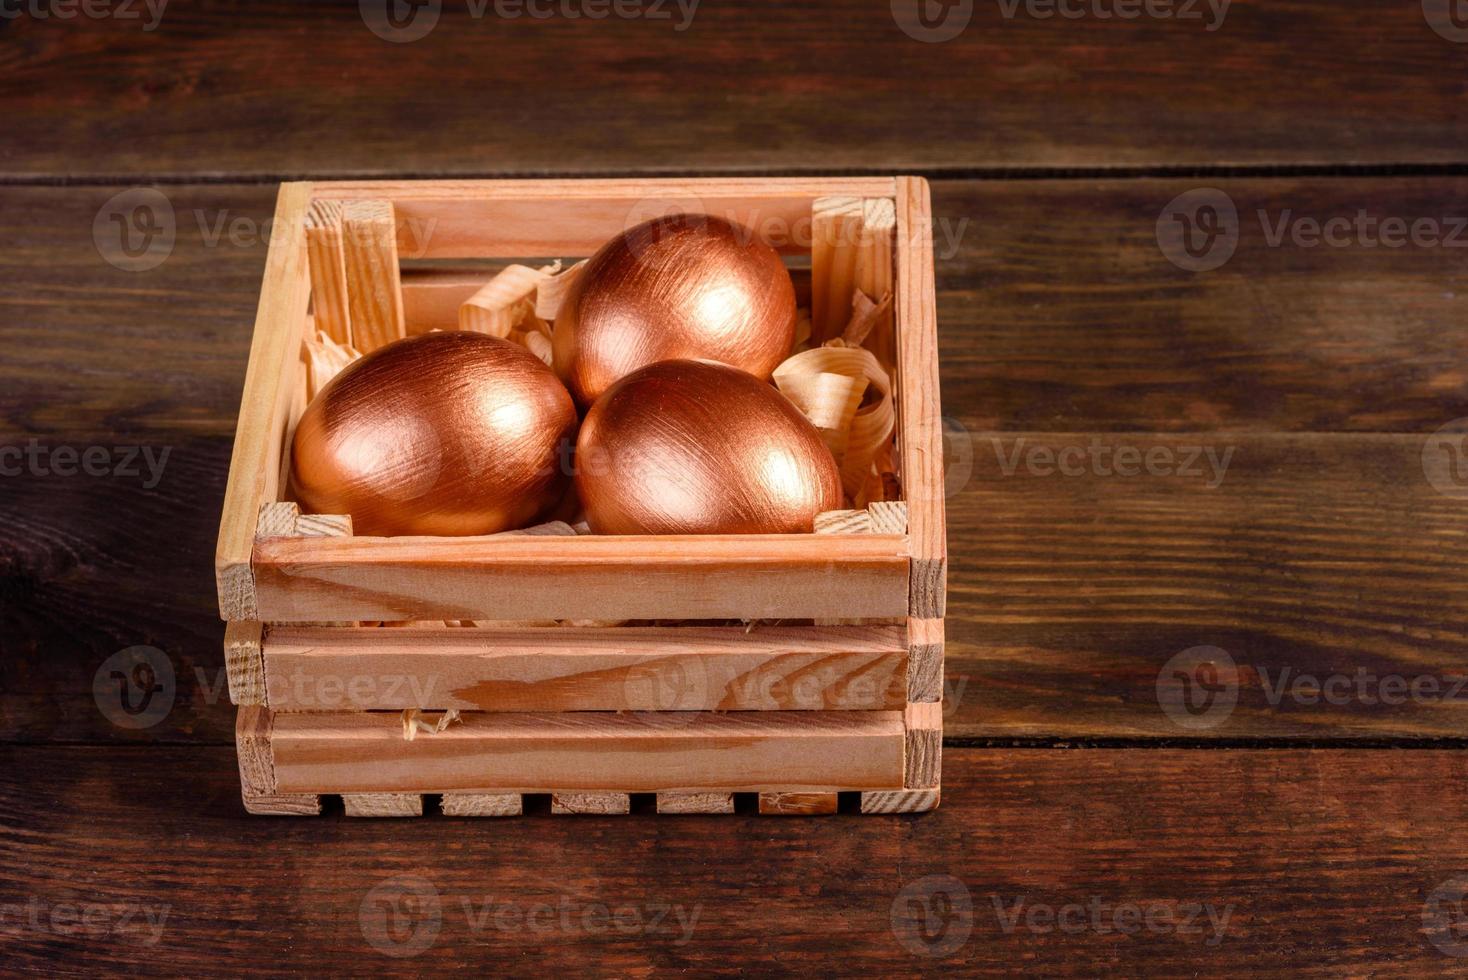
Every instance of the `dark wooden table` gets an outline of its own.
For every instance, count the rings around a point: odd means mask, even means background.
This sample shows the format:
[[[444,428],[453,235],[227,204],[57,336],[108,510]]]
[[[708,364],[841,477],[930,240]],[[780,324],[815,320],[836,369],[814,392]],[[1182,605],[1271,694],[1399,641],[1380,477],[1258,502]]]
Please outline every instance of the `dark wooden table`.
[[[511,974],[800,973],[1429,975],[1462,971],[1468,863],[1468,488],[1460,433],[1468,429],[1468,153],[1464,153],[1468,24],[1442,0],[1245,0],[1149,7],[1120,0],[932,3],[921,18],[910,1],[699,3],[690,22],[674,2],[597,7],[446,4],[432,30],[411,44],[383,41],[350,3],[168,3],[162,15],[121,3],[97,8],[44,3],[0,22],[0,834],[0,971],[157,974],[488,971]],[[944,411],[951,418],[947,736],[942,809],[906,818],[550,818],[471,822],[246,819],[240,806],[210,562],[276,183],[292,177],[809,173],[923,173],[935,182]],[[93,686],[107,658],[137,644],[164,650],[175,672],[175,699],[151,728],[120,727]],[[176,219],[172,254],[145,272],[104,260],[110,200],[143,186],[163,193]],[[1173,697],[1185,682],[1200,699],[1190,714]]]

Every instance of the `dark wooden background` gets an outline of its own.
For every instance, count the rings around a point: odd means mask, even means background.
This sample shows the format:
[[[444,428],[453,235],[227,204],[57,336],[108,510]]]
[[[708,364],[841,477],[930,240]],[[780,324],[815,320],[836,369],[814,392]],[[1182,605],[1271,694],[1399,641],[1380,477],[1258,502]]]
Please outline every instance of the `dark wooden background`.
[[[108,17],[0,17],[0,446],[168,450],[163,477],[0,475],[0,967],[80,973],[322,972],[699,973],[1451,974],[1464,964],[1430,915],[1468,872],[1468,688],[1450,697],[1468,671],[1468,496],[1422,462],[1432,433],[1468,416],[1465,345],[1468,191],[1468,20],[1442,21],[1438,1],[1234,0],[1216,31],[1206,2],[1199,19],[1069,17],[976,0],[966,30],[942,44],[913,40],[882,0],[699,4],[688,28],[671,2],[668,19],[475,17],[456,0],[424,39],[392,45],[368,30],[355,3],[169,2],[154,30],[141,3]],[[493,822],[245,819],[239,804],[211,559],[276,183],[294,177],[894,173],[928,175],[935,197],[944,414],[952,418],[947,738],[942,809],[912,818],[528,818]],[[1003,464],[1016,447],[1061,449],[1096,442],[1110,450],[1203,447],[1230,459],[1225,475],[1059,476]],[[157,269],[131,273],[103,261],[93,224],[113,196],[139,186],[165,193],[178,222],[175,250]],[[92,679],[108,656],[137,644],[162,649],[175,668],[177,700],[159,725],[129,731],[100,711]],[[1237,250],[1220,269],[1187,272],[1158,248],[1157,218],[1180,193],[1218,188],[1239,212]],[[1195,646],[1222,647],[1237,664],[1238,706],[1214,728],[1178,726],[1158,705],[1158,670]],[[1028,905],[1231,909],[1226,931],[1055,929],[1005,919],[1021,898]],[[383,956],[361,911],[406,876],[440,896],[439,931],[416,958]],[[1328,219],[1433,221],[1451,242],[1388,247],[1354,233],[1333,245],[1269,240],[1280,218]],[[1373,698],[1276,696],[1281,675],[1436,680],[1444,695],[1385,705]],[[593,929],[574,916],[593,908],[697,911],[696,928]],[[538,906],[573,910],[550,923],[522,919]]]

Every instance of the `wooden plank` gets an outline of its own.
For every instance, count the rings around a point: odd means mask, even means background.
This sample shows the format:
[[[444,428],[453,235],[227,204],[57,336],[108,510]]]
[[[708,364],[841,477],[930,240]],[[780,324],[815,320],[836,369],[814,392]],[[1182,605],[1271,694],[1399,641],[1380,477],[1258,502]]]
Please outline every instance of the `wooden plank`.
[[[950,749],[943,806],[929,814],[797,821],[726,819],[505,820],[486,828],[432,819],[349,827],[334,819],[253,821],[238,810],[232,748],[152,746],[145,766],[128,746],[0,747],[0,803],[9,836],[0,851],[0,880],[25,883],[7,896],[7,964],[12,971],[54,973],[59,958],[75,973],[108,973],[146,947],[150,968],[171,974],[320,974],[344,957],[383,963],[382,933],[358,928],[368,896],[388,907],[403,887],[429,882],[440,912],[435,940],[407,963],[429,973],[532,956],[543,971],[649,976],[675,961],[702,975],[736,962],[750,972],[776,972],[804,959],[839,959],[844,973],[896,977],[931,963],[953,975],[1006,974],[1018,960],[1045,977],[1237,975],[1242,962],[1296,975],[1448,975],[1458,968],[1423,929],[1426,904],[1468,865],[1468,845],[1459,829],[1468,805],[1468,755],[1444,750],[1114,750]],[[89,902],[172,911],[155,932],[143,916],[112,945],[78,929],[34,931],[25,906],[34,901],[44,927],[53,907]],[[1105,906],[1102,925],[1113,927],[1117,906],[1157,907],[1162,931],[1098,932],[1089,918],[1092,900]],[[552,910],[533,922],[557,923],[565,906],[573,928],[546,933],[497,928],[480,911],[518,908],[518,924],[540,906]],[[1057,911],[1080,904],[1080,931],[1032,932],[1026,922],[1032,906]],[[229,868],[230,884],[158,874],[160,838],[178,867]],[[597,905],[639,910],[644,929],[627,935],[582,914]],[[753,837],[781,859],[759,866],[759,890],[746,889]],[[922,937],[958,942],[943,956],[923,955]],[[432,920],[413,915],[395,936],[410,940]],[[294,936],[279,945],[230,938],[233,934]],[[1228,916],[1220,937],[1202,906]],[[1191,902],[1197,932],[1178,932]],[[912,919],[926,909],[934,912],[925,934]],[[57,814],[85,815],[61,828]]]
[[[814,532],[820,534],[844,534],[871,533],[873,530],[871,518],[867,510],[842,510],[822,512],[814,517]]]
[[[418,817],[423,815],[423,804],[422,795],[416,794],[375,793],[360,793],[343,795],[344,812],[347,817],[368,818],[387,818]]]
[[[897,217],[897,251],[898,273],[896,302],[897,332],[898,441],[903,486],[908,505],[908,530],[912,559],[910,613],[914,618],[940,619],[944,616],[947,549],[944,512],[946,495],[942,419],[939,391],[938,349],[931,209],[927,182],[919,177],[898,178]]]
[[[350,201],[391,199],[397,219],[397,243],[402,255],[414,258],[574,258],[588,256],[608,239],[641,222],[672,211],[708,213],[729,220],[783,253],[798,254],[811,250],[811,205],[822,195],[892,196],[895,186],[892,178],[749,178],[642,178],[600,179],[349,181],[316,183],[318,198]]]
[[[869,198],[864,200],[854,285],[874,302],[880,304],[884,298],[894,293],[896,217],[894,201],[886,198]],[[876,355],[880,363],[889,367],[896,364],[896,339],[894,327],[894,307],[889,307],[879,315],[864,344]]]
[[[581,793],[553,793],[551,801],[551,813],[561,815],[613,815],[630,813],[630,796],[624,793],[583,792]]]
[[[423,628],[387,631],[377,628],[271,628],[264,644],[264,685],[275,710],[401,710],[407,708],[513,711],[644,710],[864,710],[903,708],[907,700],[907,638],[901,626],[757,627],[656,627],[495,629]]]
[[[1287,208],[1292,218],[1389,220],[1443,219],[1468,213],[1468,178],[1431,176],[934,182],[935,234],[942,273],[942,364],[946,413],[969,430],[1192,431],[1196,430],[1430,432],[1449,419],[1468,416],[1468,382],[1455,332],[1460,291],[1438,288],[1458,275],[1458,248],[1269,245],[1256,213],[1263,208],[1270,235]],[[169,462],[182,473],[184,440],[233,435],[266,252],[265,238],[213,238],[221,216],[256,230],[270,224],[275,187],[185,184],[166,188],[178,218],[173,256],[147,275],[150,290],[138,291],[136,278],[97,261],[94,247],[74,232],[88,226],[116,189],[81,187],[0,187],[0,208],[26,236],[26,247],[0,255],[0,307],[15,343],[0,367],[0,411],[25,421],[25,438],[116,440],[180,446]],[[1239,247],[1226,265],[1210,273],[1190,273],[1171,264],[1156,246],[1156,221],[1169,200],[1205,184],[1225,190],[1241,215]],[[459,294],[439,303],[453,312],[432,325],[455,324]],[[1077,218],[1035,226],[1035,210]],[[446,277],[466,289],[472,280],[459,266]],[[106,328],[117,322],[148,323],[148,332]],[[91,482],[50,488],[76,495]],[[493,273],[477,273],[471,293]]]
[[[485,794],[450,793],[442,795],[441,808],[443,815],[447,817],[494,817],[517,816],[523,814],[523,797],[518,794]]]
[[[348,304],[354,347],[364,355],[406,335],[397,242],[399,218],[390,199],[352,199],[342,203],[342,216]]]
[[[74,38],[78,22],[55,17],[14,19],[6,28],[15,50],[6,175],[351,174],[397,172],[440,174],[615,173],[676,166],[701,171],[921,168],[1453,163],[1461,161],[1457,93],[1440,81],[1461,74],[1464,55],[1442,5],[1371,4],[1367,15],[1329,0],[1152,8],[1035,5],[955,4],[942,9],[884,4],[796,5],[769,0],[737,5],[640,8],[637,16],[531,18],[528,6],[512,19],[461,4],[442,4],[401,25],[415,43],[389,44],[365,25],[357,4],[317,10],[266,0],[247,24],[227,7],[173,10],[144,32],[139,20],[89,19],[86,39]],[[538,117],[558,124],[486,125],[482,94],[512,90],[536,78]],[[126,123],[141,91],[150,99],[145,141],[129,142]],[[337,98],[342,77],[355,79],[351,104]],[[632,73],[621,60],[633,49],[644,59]],[[793,85],[788,68],[798,63],[804,83]],[[1368,61],[1355,55],[1367,43],[1378,53]],[[810,58],[811,38],[821,37],[820,58]],[[70,59],[77,44],[95,60]],[[752,154],[750,133],[768,136]]]
[[[1468,701],[1462,685],[1468,660],[1468,539],[1463,530],[1462,500],[1441,493],[1427,480],[1421,459],[1430,442],[1415,436],[1089,433],[995,433],[977,436],[972,481],[955,508],[954,540],[984,540],[954,567],[956,603],[947,620],[949,737],[1430,738],[1468,736]],[[1163,709],[1158,682],[1175,694],[1191,682],[1197,709],[1219,707],[1196,720]],[[1217,647],[1228,655],[1212,673],[1173,659],[1197,647]],[[1056,459],[1069,448],[1068,460],[1083,459],[1080,475],[1067,476],[1029,451],[1040,448]],[[1008,475],[1007,463],[1022,438],[1022,458]],[[1112,464],[1126,446],[1124,470],[1136,476],[1119,475]],[[1180,464],[1196,451],[1194,467]]]
[[[713,792],[717,791],[879,789],[900,785],[903,766],[903,729],[901,712],[816,712],[658,713],[468,714],[439,733],[404,740],[400,716],[392,713],[337,712],[274,715],[270,739],[277,790],[290,793],[599,792],[613,785],[626,792]]]
[[[888,814],[928,812],[937,808],[940,800],[940,790],[935,788],[892,791],[870,791],[861,793],[861,812],[865,814]]]
[[[1463,345],[1454,330],[1463,247],[1412,245],[1411,225],[1451,238],[1455,216],[1468,215],[1468,177],[1249,177],[1209,179],[1034,181],[935,184],[936,244],[943,272],[941,356],[946,411],[968,431],[1249,431],[1430,433],[1448,420],[1468,416],[1468,375],[1462,371]],[[1219,258],[1233,241],[1228,261],[1212,271],[1192,272],[1171,262],[1158,245],[1158,222],[1172,201],[1171,223],[1208,203],[1204,188],[1221,190],[1238,215],[1213,242]],[[1408,228],[1401,247],[1382,245],[1382,231],[1396,221]],[[1312,225],[1330,228],[1331,241],[1309,238]],[[1068,219],[1036,225],[1035,214],[1065,214]]]
[[[729,793],[695,793],[691,794],[669,793],[657,793],[656,798],[656,810],[658,814],[734,814],[735,806],[733,795]]]
[[[932,702],[941,700],[943,695],[945,630],[944,619],[909,618],[908,623],[909,651],[907,687],[909,700],[913,702]]]
[[[251,814],[288,816],[319,815],[321,811],[320,797],[314,794],[281,792],[277,779],[272,748],[273,718],[268,710],[254,706],[244,706],[238,711],[236,733],[236,748],[241,796],[246,811]]]
[[[807,816],[836,814],[838,807],[838,795],[834,793],[808,792],[786,792],[782,793],[759,793],[758,810],[761,815],[792,816]]]
[[[247,371],[215,556],[215,572],[222,618],[229,620],[258,620],[250,560],[259,508],[279,498],[279,466],[285,422],[294,390],[295,371],[309,296],[309,282],[302,236],[284,233],[273,238],[262,285],[249,366]],[[279,229],[300,228],[309,202],[310,185],[305,183],[282,184],[273,225]]]
[[[904,721],[906,736],[905,769],[904,787],[910,789],[931,789],[940,786],[943,721],[943,707],[941,703],[912,703],[905,708]]]
[[[267,686],[262,644],[263,634],[262,625],[258,622],[239,621],[226,624],[224,644],[228,686],[231,702],[237,705],[262,705],[266,703]]]
[[[349,346],[353,344],[349,306],[342,201],[316,200],[311,203],[305,219],[305,229],[312,293],[312,310],[316,328],[324,332],[337,343]]]
[[[903,536],[874,535],[748,535],[734,541],[712,537],[582,536],[578,537],[378,538],[271,539],[257,544],[253,566],[260,618],[268,621],[482,619],[647,619],[883,617],[906,613],[907,569]]]
[[[409,335],[415,335],[437,329],[448,330],[457,328],[460,306],[479,291],[494,273],[487,269],[437,269],[403,268],[401,278],[406,330]]]
[[[858,197],[829,196],[816,199],[812,205],[812,281],[820,287],[813,289],[811,311],[811,342],[816,346],[840,335],[850,317],[852,292],[855,284],[863,215],[863,201]]]

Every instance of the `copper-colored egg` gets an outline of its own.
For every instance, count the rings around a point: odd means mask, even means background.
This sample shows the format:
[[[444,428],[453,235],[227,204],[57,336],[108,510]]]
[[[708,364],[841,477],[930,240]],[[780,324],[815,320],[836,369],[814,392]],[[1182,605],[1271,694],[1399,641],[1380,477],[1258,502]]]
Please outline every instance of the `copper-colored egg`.
[[[815,514],[843,506],[839,467],[814,426],[777,389],[744,372],[713,362],[677,360],[650,365],[618,381],[594,405],[583,422],[577,445],[576,484],[592,531],[609,534],[794,533],[812,531]]]
[[[792,280],[775,250],[748,231],[715,216],[682,214],[648,221],[617,236],[596,252],[584,266],[558,312],[552,337],[555,369],[580,404],[591,405],[614,381],[650,363],[680,358],[717,360],[766,379],[790,353],[796,322],[796,300]]]
[[[577,421],[570,394],[548,368],[525,349],[507,341],[471,332],[444,332],[413,337],[380,348],[347,367],[309,404],[297,427],[292,448],[291,483],[296,498],[307,512],[352,515],[355,534],[366,535],[461,535],[486,534],[527,525],[557,501],[566,484],[567,454]]]

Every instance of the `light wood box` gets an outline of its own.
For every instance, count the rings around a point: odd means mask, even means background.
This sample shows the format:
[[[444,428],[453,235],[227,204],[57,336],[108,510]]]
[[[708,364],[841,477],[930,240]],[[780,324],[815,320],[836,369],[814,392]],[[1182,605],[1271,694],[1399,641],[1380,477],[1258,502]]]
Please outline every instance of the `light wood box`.
[[[436,795],[451,816],[521,813],[524,794],[551,794],[553,812],[628,812],[632,794],[655,794],[659,812],[733,812],[735,793],[759,794],[749,805],[765,813],[905,812],[930,809],[938,803],[946,546],[930,204],[924,179],[900,177],[286,183],[279,194],[223,512],[216,565],[245,804],[254,814],[319,814],[322,795],[342,795],[348,815],[410,815]],[[833,199],[891,202],[896,226],[865,255],[894,292],[897,423],[895,461],[903,498],[852,516],[853,533],[787,535],[381,538],[352,536],[348,518],[301,514],[285,497],[285,450],[306,400],[301,348],[313,313],[305,218],[314,201],[388,201],[395,216],[408,333],[455,327],[458,306],[489,277],[475,261],[583,257],[638,220],[671,210],[705,211],[740,222],[804,266],[813,212]],[[680,625],[388,628],[358,623],[442,621],[674,621]]]

